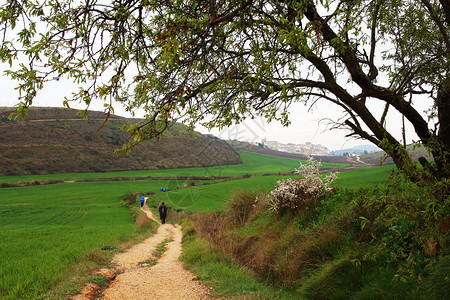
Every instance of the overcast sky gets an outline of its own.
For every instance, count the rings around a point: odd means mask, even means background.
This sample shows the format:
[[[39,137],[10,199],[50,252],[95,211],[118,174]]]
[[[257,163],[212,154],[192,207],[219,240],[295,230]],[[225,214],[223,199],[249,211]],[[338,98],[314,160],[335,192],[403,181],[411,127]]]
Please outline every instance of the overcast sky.
[[[372,143],[364,140],[345,137],[350,131],[342,130],[331,130],[326,122],[319,122],[326,117],[336,120],[342,115],[342,109],[326,101],[320,101],[317,107],[313,107],[312,111],[308,111],[308,107],[298,103],[291,105],[290,110],[291,125],[283,128],[278,122],[267,123],[262,119],[247,120],[239,125],[232,126],[221,131],[215,130],[208,132],[224,139],[234,139],[251,142],[260,142],[264,139],[286,143],[302,144],[308,142],[324,146],[331,150],[337,150],[344,149],[359,145],[367,145]],[[77,90],[75,84],[61,81],[48,83],[44,90],[40,91],[32,106],[51,107],[61,107],[65,96],[70,97],[71,93]],[[0,106],[15,106],[18,102],[18,93],[13,89],[18,84],[3,76],[4,69],[9,69],[9,65],[0,64]],[[387,118],[386,127],[398,140],[402,140],[401,133],[402,121],[400,115],[391,108]],[[416,110],[424,115],[424,111],[429,109],[432,102],[428,99],[420,99],[420,103],[415,103]],[[406,142],[410,143],[418,139],[409,123],[406,127]],[[114,114],[126,117],[131,117],[120,104],[116,104]],[[376,112],[375,117],[379,120],[385,104],[380,101],[374,104],[380,107],[372,107]],[[88,108],[91,110],[104,111],[102,100],[97,100]],[[71,108],[84,109],[85,105],[73,103]],[[199,126],[195,129],[202,133],[208,133],[207,129]],[[379,84],[383,85],[383,77],[381,73],[378,80],[382,80]],[[378,52],[383,50],[385,46],[377,47]],[[352,90],[353,86],[347,85],[347,89]],[[137,114],[136,117],[142,117],[144,114]],[[378,58],[381,53],[376,53]],[[358,90],[353,94],[359,94]]]

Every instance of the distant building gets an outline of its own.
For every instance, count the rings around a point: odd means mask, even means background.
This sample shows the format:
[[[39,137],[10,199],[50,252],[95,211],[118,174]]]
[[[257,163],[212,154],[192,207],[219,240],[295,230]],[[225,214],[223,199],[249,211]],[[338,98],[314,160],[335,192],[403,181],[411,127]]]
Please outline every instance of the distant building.
[[[323,155],[329,155],[329,150],[325,147],[319,144],[319,145],[312,144],[310,141],[304,144],[298,144],[290,143],[286,144],[280,143],[276,141],[268,141],[265,139],[261,142],[263,142],[265,148],[267,148],[278,151],[292,153],[308,155],[314,155],[318,156]]]

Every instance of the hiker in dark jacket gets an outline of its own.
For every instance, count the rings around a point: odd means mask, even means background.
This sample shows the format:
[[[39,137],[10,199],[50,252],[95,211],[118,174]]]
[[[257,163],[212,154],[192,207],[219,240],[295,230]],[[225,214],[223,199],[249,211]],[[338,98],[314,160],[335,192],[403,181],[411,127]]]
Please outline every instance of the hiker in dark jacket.
[[[159,207],[159,212],[162,225],[163,224],[165,224],[165,220],[167,215],[167,207],[163,201],[162,203]]]

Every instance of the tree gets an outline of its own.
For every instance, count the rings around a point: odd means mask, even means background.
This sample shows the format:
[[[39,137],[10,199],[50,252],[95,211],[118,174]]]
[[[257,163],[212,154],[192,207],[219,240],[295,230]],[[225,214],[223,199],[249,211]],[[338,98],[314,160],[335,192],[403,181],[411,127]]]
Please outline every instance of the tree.
[[[413,179],[421,175],[405,149],[406,145],[394,137],[384,125],[387,114],[392,110],[398,111],[406,121],[412,124],[420,142],[431,151],[435,162],[422,161],[435,178],[449,178],[448,162],[450,145],[449,112],[450,77],[449,59],[450,48],[449,31],[450,19],[449,0],[344,0],[340,1],[248,0],[229,1],[221,0],[86,0],[82,1],[64,0],[10,0],[0,8],[0,17],[2,21],[3,44],[0,49],[0,58],[15,68],[7,74],[20,82],[21,101],[18,106],[18,115],[23,115],[38,91],[48,81],[68,77],[83,85],[71,100],[85,102],[87,106],[96,98],[104,100],[108,114],[112,109],[111,98],[121,102],[130,112],[142,107],[147,113],[145,122],[127,128],[134,141],[159,137],[172,122],[181,120],[192,127],[198,123],[219,127],[228,126],[247,117],[264,116],[268,121],[277,120],[289,126],[289,106],[296,101],[312,105],[317,101],[329,101],[344,112],[342,118],[334,120],[333,127],[349,129],[350,135],[368,140],[385,150],[393,159],[396,165]],[[429,116],[422,116],[414,106],[419,101],[431,101]],[[372,110],[373,103],[383,103],[385,112],[378,114]],[[13,60],[28,60],[17,67]],[[428,117],[437,120],[435,127]]]

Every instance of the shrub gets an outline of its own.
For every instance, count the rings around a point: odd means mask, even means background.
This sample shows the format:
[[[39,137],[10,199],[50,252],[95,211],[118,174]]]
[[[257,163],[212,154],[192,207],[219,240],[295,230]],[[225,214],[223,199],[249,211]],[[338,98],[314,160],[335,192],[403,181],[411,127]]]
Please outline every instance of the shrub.
[[[231,195],[230,200],[227,204],[228,213],[231,223],[235,226],[242,226],[246,223],[249,218],[251,213],[256,206],[257,202],[261,197],[261,193],[255,192],[251,192],[243,190],[237,190]]]
[[[282,180],[278,181],[278,187],[271,192],[271,197],[269,200],[270,209],[274,210],[280,214],[284,214],[288,211],[295,213],[301,210],[306,210],[315,208],[320,202],[326,194],[327,192],[331,190],[330,185],[337,177],[337,173],[332,173],[322,179],[318,168],[321,164],[310,157],[307,164],[300,163],[300,167],[295,170],[295,174],[303,175],[303,178]]]
[[[137,196],[139,195],[136,193],[132,193],[130,192],[122,196],[122,199],[121,204],[128,207],[132,207],[136,205],[137,201]]]
[[[367,210],[377,212],[376,217],[372,218],[361,217],[363,227],[373,226],[384,229],[372,234],[377,244],[377,249],[379,254],[387,253],[391,260],[400,263],[397,277],[402,278],[410,276],[421,276],[425,270],[435,264],[440,255],[447,255],[449,248],[448,228],[447,224],[450,213],[450,198],[448,194],[449,180],[445,179],[429,184],[422,182],[414,183],[410,181],[405,181],[399,174],[395,174],[389,178],[387,187],[383,195],[369,200],[364,205]]]

